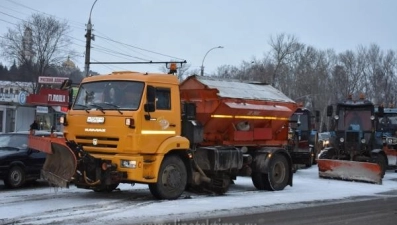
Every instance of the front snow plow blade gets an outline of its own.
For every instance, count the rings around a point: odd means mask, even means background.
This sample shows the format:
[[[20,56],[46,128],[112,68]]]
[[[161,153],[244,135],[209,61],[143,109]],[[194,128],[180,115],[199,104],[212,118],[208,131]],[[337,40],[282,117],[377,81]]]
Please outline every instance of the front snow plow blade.
[[[45,137],[29,136],[29,147],[47,153],[46,159],[41,172],[42,178],[55,186],[60,187],[68,187],[71,180],[76,171],[77,166],[77,162],[76,157],[74,153],[66,144],[65,139],[61,138],[49,137]]]
[[[382,184],[382,173],[381,168],[377,163],[361,162],[353,161],[339,160],[321,159],[317,160],[319,171],[319,176],[322,178],[328,178],[344,180],[356,181],[367,182],[371,183]]]
[[[76,157],[71,149],[65,145],[60,144],[58,143],[52,142],[51,145],[52,150],[52,154],[47,154],[46,160],[43,167],[41,172],[43,179],[47,180],[50,183],[56,186],[61,187],[67,187],[72,179],[73,176],[76,171],[77,163]]]

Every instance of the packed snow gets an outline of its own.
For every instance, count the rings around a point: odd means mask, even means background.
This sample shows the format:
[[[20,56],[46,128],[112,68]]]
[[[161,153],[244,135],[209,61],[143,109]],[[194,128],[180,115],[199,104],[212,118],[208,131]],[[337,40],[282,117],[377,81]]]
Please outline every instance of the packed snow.
[[[68,189],[55,189],[42,182],[30,187],[17,190],[7,190],[0,182],[0,224],[102,224],[106,223],[117,224],[144,224],[150,222],[154,224],[161,224],[166,221],[181,221],[189,219],[243,214],[310,206],[317,204],[328,204],[334,200],[350,201],[352,197],[363,196],[361,199],[386,196],[388,192],[397,190],[397,173],[388,170],[381,185],[375,184],[325,179],[319,178],[317,165],[307,169],[300,169],[294,175],[293,187],[288,186],[282,191],[273,192],[256,190],[253,185],[251,179],[247,177],[239,177],[225,195],[219,196],[200,195],[187,192],[179,199],[170,201],[166,200],[160,201],[153,198],[146,185],[138,184],[134,186],[123,184],[119,185],[120,190],[109,193],[98,193],[88,190],[78,189],[72,186]]]

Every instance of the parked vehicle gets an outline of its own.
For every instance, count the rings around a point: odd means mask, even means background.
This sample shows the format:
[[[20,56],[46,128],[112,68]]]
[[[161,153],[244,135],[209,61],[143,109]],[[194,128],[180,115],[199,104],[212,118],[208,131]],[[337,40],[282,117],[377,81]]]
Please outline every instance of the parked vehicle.
[[[36,180],[40,178],[41,170],[46,158],[46,153],[28,147],[28,137],[30,133],[28,130],[23,132],[16,132],[0,134],[0,180],[3,180],[6,187],[9,188],[19,188],[26,184],[27,182]],[[34,135],[43,137],[46,136],[50,136],[51,132],[43,131],[36,131]],[[59,136],[62,136],[62,133],[55,133]]]
[[[157,199],[176,199],[189,187],[221,194],[226,192],[232,180],[239,176],[250,176],[255,187],[260,190],[279,191],[292,184],[293,168],[292,161],[287,149],[289,122],[291,116],[297,108],[297,104],[281,92],[268,84],[252,83],[194,75],[179,83],[178,78],[170,70],[170,74],[158,74],[131,72],[115,72],[110,75],[86,77],[81,82],[78,93],[63,121],[66,144],[52,143],[52,152],[48,156],[43,171],[47,180],[55,185],[64,186],[72,180],[76,187],[99,191],[112,191],[121,183],[147,183],[151,192]],[[112,89],[121,93],[122,100],[111,103],[107,101],[106,95]],[[66,83],[71,81],[66,81],[61,87],[67,87]]]
[[[334,137],[333,133],[331,132],[320,132],[322,133],[318,133],[318,141],[321,147],[323,148],[328,147],[330,146],[331,138]]]
[[[316,110],[316,116],[308,109],[303,107],[299,107],[290,118],[290,124],[291,128],[290,133],[290,154],[292,158],[293,164],[297,165],[302,164],[307,168],[311,167],[311,166],[316,164],[317,160],[317,150],[315,145],[317,137],[316,134],[316,123],[320,114]]]
[[[397,108],[393,107],[386,108],[380,107],[375,109],[377,122],[376,131],[376,140],[379,147],[383,148],[383,150],[386,154],[387,158],[387,164],[389,169],[394,169],[397,173]]]
[[[330,146],[323,149],[319,156],[318,164],[320,177],[328,178],[332,178],[370,182],[381,184],[387,165],[387,158],[385,153],[377,143],[375,135],[376,129],[375,107],[373,103],[362,96],[358,99],[354,99],[350,96],[346,100],[338,103],[336,107],[336,111],[332,121],[336,138],[331,138]],[[330,104],[327,111],[327,115],[331,117],[333,113],[333,108]]]

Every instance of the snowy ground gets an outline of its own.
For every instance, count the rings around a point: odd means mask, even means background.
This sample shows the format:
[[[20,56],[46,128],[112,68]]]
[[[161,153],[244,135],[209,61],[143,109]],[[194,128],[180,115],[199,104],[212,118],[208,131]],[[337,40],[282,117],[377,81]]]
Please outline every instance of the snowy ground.
[[[391,171],[386,174],[382,185],[323,179],[318,178],[318,168],[314,166],[309,169],[303,169],[294,174],[294,185],[278,192],[257,191],[253,186],[250,178],[238,178],[227,194],[222,196],[209,196],[186,193],[180,199],[172,201],[158,201],[152,197],[146,185],[120,185],[120,191],[109,193],[96,193],[92,191],[73,188],[56,190],[44,184],[19,190],[6,190],[0,182],[0,224],[102,224],[106,223],[117,224],[143,224],[147,222],[154,222],[158,225],[165,221],[183,220],[189,218],[195,218],[210,216],[232,215],[300,207],[305,207],[321,203],[326,203],[330,200],[340,199],[348,201],[350,197],[359,196],[369,197],[378,196],[384,196],[385,192],[397,190],[397,173]]]

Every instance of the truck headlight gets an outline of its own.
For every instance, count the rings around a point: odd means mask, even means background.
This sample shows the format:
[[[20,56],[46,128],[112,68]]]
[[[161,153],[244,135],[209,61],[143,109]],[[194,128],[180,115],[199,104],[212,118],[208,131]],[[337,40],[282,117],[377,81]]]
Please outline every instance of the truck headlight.
[[[366,143],[366,141],[363,137],[363,139],[361,139],[361,143],[364,144]]]
[[[121,167],[124,168],[130,168],[135,169],[137,164],[137,161],[133,160],[121,160]]]

